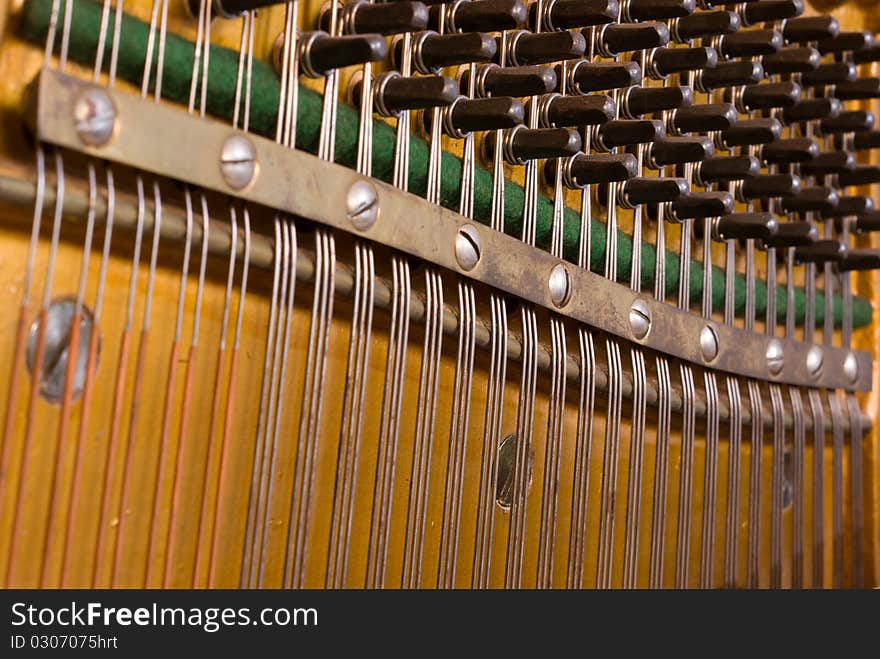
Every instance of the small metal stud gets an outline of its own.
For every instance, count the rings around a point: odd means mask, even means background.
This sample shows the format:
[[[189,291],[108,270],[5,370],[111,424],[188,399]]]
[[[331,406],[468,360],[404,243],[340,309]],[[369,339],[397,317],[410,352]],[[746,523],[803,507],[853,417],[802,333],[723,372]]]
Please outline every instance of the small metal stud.
[[[101,89],[91,88],[81,93],[74,104],[73,116],[77,133],[84,144],[91,146],[102,146],[108,143],[112,137],[116,126],[117,112],[111,96]]]
[[[647,337],[652,325],[652,318],[650,309],[645,301],[641,299],[636,299],[631,306],[629,313],[629,321],[633,335],[636,339],[641,340]]]
[[[817,378],[821,373],[824,362],[824,356],[821,346],[814,345],[809,350],[806,357],[806,365],[809,375],[814,378]]]
[[[783,348],[781,343],[778,339],[774,339],[769,342],[765,353],[765,357],[770,374],[775,376],[781,374],[784,364]]]
[[[378,218],[379,212],[378,193],[374,185],[365,180],[358,180],[349,188],[346,199],[347,216],[356,229],[365,231],[372,227]]]
[[[705,325],[701,331],[700,336],[700,346],[703,359],[707,362],[711,362],[717,357],[719,350],[719,341],[716,330],[710,325]]]
[[[455,239],[455,251],[456,259],[459,265],[463,270],[468,271],[472,270],[480,260],[482,248],[480,236],[476,229],[472,225],[466,224],[460,227]]]
[[[847,355],[844,361],[843,366],[844,373],[849,381],[854,384],[858,381],[858,365],[857,360],[854,354],[850,351]]]
[[[551,269],[548,281],[548,285],[552,302],[558,307],[562,307],[567,304],[571,296],[571,285],[570,276],[564,265],[560,263],[556,265]]]
[[[251,141],[243,135],[232,135],[226,139],[222,146],[220,158],[220,169],[225,182],[233,189],[240,190],[248,186],[254,178],[257,172],[257,162],[255,149]]]

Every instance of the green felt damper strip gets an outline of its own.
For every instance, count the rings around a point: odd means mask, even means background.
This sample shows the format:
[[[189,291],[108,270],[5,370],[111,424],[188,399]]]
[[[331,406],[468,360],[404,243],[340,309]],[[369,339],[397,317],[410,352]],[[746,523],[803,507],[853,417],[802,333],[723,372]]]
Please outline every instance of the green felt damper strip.
[[[238,67],[238,53],[227,48],[211,46],[206,110],[210,115],[228,120],[232,117]],[[280,94],[280,82],[274,71],[263,61],[253,61],[250,128],[255,133],[274,138]],[[162,97],[180,103],[188,103],[195,49],[192,43],[174,34],[168,34],[165,48],[162,87]],[[90,0],[73,0],[69,53],[70,58],[85,65],[92,65],[97,52],[102,6]],[[142,81],[149,29],[146,23],[127,14],[123,16],[117,73],[119,77],[139,86]],[[297,147],[313,153],[317,151],[320,128],[322,96],[302,85],[299,90],[296,136]],[[357,151],[358,114],[351,106],[340,104],[337,112],[335,158],[338,164],[355,167]],[[372,176],[391,182],[393,167],[394,128],[383,121],[373,121]],[[21,28],[26,38],[38,43],[45,41],[53,0],[27,0],[23,6]],[[441,204],[457,211],[460,195],[462,167],[458,156],[444,151],[442,155]],[[410,145],[409,191],[422,196],[426,194],[429,147],[423,139],[413,136]],[[523,187],[509,180],[505,184],[505,232],[514,236],[521,235],[524,198]],[[492,190],[492,173],[478,166],[475,171],[474,214],[477,221],[488,224],[490,217]],[[580,223],[579,212],[566,207],[564,219],[564,243],[566,259],[574,261],[576,257]],[[542,195],[538,202],[537,243],[544,247],[549,246],[553,209],[553,201]],[[591,224],[591,261],[595,271],[601,272],[605,264],[605,223],[593,220]],[[618,231],[618,281],[629,281],[632,252],[631,237]],[[653,290],[656,253],[652,245],[644,243],[642,247],[641,280],[642,290]],[[674,296],[678,291],[679,258],[676,252],[667,251],[665,265],[667,295]],[[871,323],[872,305],[867,299],[855,297],[853,311],[853,325],[859,327]],[[715,311],[722,311],[725,291],[724,273],[713,266],[713,298]],[[703,267],[698,261],[691,261],[690,298],[696,302],[701,298]],[[738,273],[735,283],[736,313],[741,317],[745,307],[745,277]],[[767,285],[759,281],[756,286],[756,318],[762,319],[766,312]],[[795,297],[795,313],[798,324],[803,324],[805,309],[804,289],[797,289]],[[777,314],[780,321],[784,321],[787,303],[784,288],[777,291]],[[816,322],[822,324],[824,317],[824,299],[820,291],[816,298]],[[838,294],[834,306],[835,322],[840,325],[842,317],[842,301]],[[106,43],[112,43],[114,22],[112,11]],[[64,2],[60,2],[58,25],[63,25]],[[110,49],[106,48],[105,67],[109,63]]]

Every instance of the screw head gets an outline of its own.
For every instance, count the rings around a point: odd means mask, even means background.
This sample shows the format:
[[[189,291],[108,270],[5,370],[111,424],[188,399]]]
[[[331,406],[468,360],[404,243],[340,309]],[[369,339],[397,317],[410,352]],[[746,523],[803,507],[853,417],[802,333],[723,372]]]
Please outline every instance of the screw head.
[[[551,270],[548,280],[548,286],[552,302],[558,307],[562,307],[567,304],[571,296],[571,282],[570,275],[564,265],[560,263],[555,265]]]
[[[90,146],[102,146],[108,143],[113,136],[116,126],[117,112],[112,99],[108,93],[98,88],[90,88],[81,93],[74,104],[73,115],[76,131],[83,143]]]
[[[821,346],[814,345],[809,350],[806,357],[806,365],[809,375],[814,378],[818,377],[821,373],[824,362],[824,356]]]
[[[460,227],[455,240],[455,251],[456,259],[460,267],[466,271],[470,271],[476,266],[480,259],[482,249],[480,236],[476,229],[472,225],[466,224]]]
[[[857,360],[855,356],[852,352],[849,352],[844,360],[843,367],[844,373],[850,383],[855,384],[858,379],[859,369]]]
[[[710,325],[705,325],[701,331],[700,336],[700,346],[703,359],[707,362],[711,362],[717,357],[719,350],[719,341],[716,330]]]
[[[356,229],[364,231],[372,227],[378,218],[379,212],[378,193],[373,184],[365,180],[358,180],[349,187],[346,199],[347,217]]]
[[[629,320],[633,336],[639,340],[644,339],[650,331],[652,323],[652,318],[650,309],[645,301],[641,299],[636,299],[631,306],[629,313]]]
[[[768,343],[765,354],[768,369],[771,375],[779,375],[783,369],[784,363],[783,347],[780,341],[775,338]]]
[[[257,162],[255,148],[250,140],[245,136],[236,134],[228,137],[224,142],[221,149],[220,162],[221,173],[227,185],[236,190],[240,190],[248,186],[256,176],[257,170]]]

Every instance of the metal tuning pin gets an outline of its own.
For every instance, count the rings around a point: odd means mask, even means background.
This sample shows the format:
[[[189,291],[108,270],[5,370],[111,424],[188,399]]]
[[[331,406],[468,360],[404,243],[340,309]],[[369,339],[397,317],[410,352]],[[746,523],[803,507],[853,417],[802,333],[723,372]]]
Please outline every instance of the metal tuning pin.
[[[613,99],[609,96],[602,94],[574,96],[566,96],[554,93],[538,99],[538,106],[542,123],[549,127],[574,127],[602,125],[613,119],[616,113],[616,105]]]
[[[551,0],[543,4],[543,28],[552,31],[587,27],[601,25],[616,21],[620,10],[618,0]],[[532,3],[529,7],[529,25],[534,31],[537,25],[537,17],[538,3]]]
[[[782,124],[774,118],[766,119],[753,119],[737,121],[735,125],[721,133],[719,138],[721,145],[728,149],[733,147],[758,145],[771,143],[780,138],[782,131]]]
[[[572,189],[580,189],[590,185],[603,184],[626,181],[635,177],[638,171],[638,162],[632,154],[588,154],[580,153],[564,160],[548,161],[545,166],[545,176],[548,181],[554,180],[556,163],[560,164],[563,168],[563,184]]]
[[[827,15],[790,18],[784,22],[782,30],[786,42],[801,43],[806,43],[835,38],[840,33],[840,26],[837,18]]]
[[[857,133],[853,137],[851,147],[857,151],[867,150],[880,148],[880,131],[871,130]]]
[[[715,11],[713,12],[699,12],[673,20],[670,24],[670,30],[672,39],[677,42],[686,43],[698,38],[707,38],[715,36],[729,34],[737,32],[741,25],[741,18],[736,12],[728,11]]]
[[[786,47],[775,53],[764,55],[761,60],[766,75],[778,75],[809,72],[814,70],[820,65],[821,57],[819,51],[811,47]]]
[[[838,83],[835,88],[835,97],[842,101],[851,100],[866,100],[880,98],[880,78],[873,77],[871,78],[862,78],[855,80]]]
[[[735,88],[724,95],[725,99],[734,102],[739,110],[745,113],[757,111],[793,107],[799,102],[801,95],[801,88],[797,83],[786,81],[745,86],[741,88]]]
[[[622,19],[628,22],[635,22],[672,19],[691,15],[696,9],[696,0],[629,0],[622,4]]]
[[[741,13],[744,25],[749,26],[766,22],[782,21],[800,16],[804,10],[804,0],[761,0],[763,1],[749,3],[743,6]]]
[[[567,85],[569,89],[581,94],[629,87],[638,83],[641,79],[641,69],[636,62],[592,62],[581,60],[568,67],[568,76]],[[558,74],[562,75],[562,67],[557,67]]]
[[[495,63],[477,65],[475,76],[475,87],[477,96],[503,96],[524,97],[544,94],[555,90],[557,83],[557,78],[553,69],[549,67],[535,66],[513,67],[500,67]],[[468,87],[469,70],[465,70],[460,79],[460,90],[465,94]]]
[[[798,176],[790,174],[764,174],[745,179],[737,185],[737,195],[740,201],[746,202],[759,199],[769,199],[797,195],[801,188],[801,182]]]
[[[865,110],[853,110],[851,111],[841,112],[837,117],[833,118],[823,119],[819,125],[822,134],[858,133],[869,131],[875,126],[875,117],[872,112]]]
[[[770,55],[779,51],[783,45],[783,38],[780,32],[768,29],[762,30],[747,30],[714,38],[711,43],[721,55],[728,58],[751,57]]]
[[[649,114],[691,106],[693,102],[693,89],[685,86],[644,87],[635,86],[627,89],[623,96],[620,107],[622,116],[629,118],[637,118]]]
[[[673,128],[670,132],[683,133],[703,133],[715,131],[724,131],[735,125],[738,119],[738,115],[733,105],[729,103],[711,103],[690,106],[676,110],[671,114],[669,122]]]
[[[309,77],[320,77],[333,70],[368,62],[380,61],[387,56],[387,43],[379,34],[354,35],[331,37],[323,30],[301,34],[297,42],[299,66],[303,74]],[[276,47],[273,53],[273,65],[280,72],[282,51]]]
[[[352,0],[343,5],[340,18],[344,33],[352,34],[363,34],[376,33],[384,35],[393,35],[422,30],[427,27],[429,18],[428,9],[424,3],[407,1],[374,4],[366,0]],[[323,30],[329,31],[331,15],[329,9],[324,9],[319,18],[319,24]]]
[[[625,120],[610,120],[599,128],[596,137],[596,147],[602,150],[609,151],[614,148],[654,142],[665,138],[665,131],[663,123],[658,120]]]
[[[534,33],[522,30],[509,35],[508,49],[506,55],[508,65],[519,66],[541,64],[579,58],[584,54],[586,47],[586,41],[580,32],[561,31]]]
[[[836,189],[829,187],[803,187],[797,195],[782,197],[780,204],[781,209],[787,213],[824,212],[829,212],[836,208],[839,202],[839,196]]]
[[[432,22],[432,28],[439,25],[439,11],[446,11],[445,22],[446,31],[455,32],[494,32],[518,28],[525,23],[527,16],[526,8],[522,0],[460,0],[444,5],[438,5],[432,8],[431,16]]]
[[[838,99],[831,97],[823,97],[825,98],[802,99],[797,105],[784,109],[781,115],[782,121],[786,124],[790,124],[832,118],[838,116],[840,112],[841,105]]]
[[[738,155],[740,156],[710,158],[697,164],[694,169],[694,181],[698,184],[703,186],[721,182],[742,180],[756,176],[760,173],[760,163],[755,157],[748,155]]]
[[[872,63],[880,60],[880,44],[874,44],[865,49],[853,52],[852,57],[852,61],[856,64]]]
[[[708,192],[692,192],[674,201],[667,207],[677,221],[692,219],[698,219],[725,216],[733,212],[735,204],[733,197],[730,193],[722,191],[710,191]]]
[[[639,205],[673,202],[688,194],[689,188],[685,179],[674,177],[635,177],[622,184],[619,201],[620,206],[633,208]]]
[[[837,54],[846,52],[850,52],[856,54],[874,47],[874,37],[872,33],[867,31],[847,31],[845,32],[840,32],[835,36],[818,40],[817,46],[818,50],[821,54]]]
[[[469,133],[512,128],[523,123],[525,115],[524,107],[520,101],[511,97],[497,97],[473,99],[461,96],[452,104],[443,111],[443,126],[447,134],[453,137],[460,138]],[[425,118],[430,121],[429,115],[425,113]]]
[[[874,205],[872,198],[866,196],[856,195],[840,195],[836,206],[832,209],[822,212],[821,217],[823,220],[862,215],[873,211]]]
[[[754,84],[758,83],[764,76],[764,71],[759,61],[732,61],[730,62],[719,62],[715,68],[698,71],[695,77],[694,85],[697,90],[703,92],[708,92],[727,87],[733,87]]]
[[[442,76],[426,76],[404,77],[394,70],[375,76],[373,80],[373,99],[376,112],[384,116],[395,116],[402,111],[424,109],[449,106],[459,97],[458,87],[455,80]],[[353,82],[352,95],[356,105],[359,104],[362,83],[358,80]]]
[[[437,73],[442,68],[471,63],[490,62],[496,54],[497,46],[495,39],[488,34],[477,32],[448,34],[440,35],[432,31],[424,31],[413,36],[412,61],[415,69],[422,73]],[[403,39],[398,39],[395,43],[395,65],[402,61],[402,53],[399,52],[403,45]]]
[[[594,29],[590,28],[583,31],[589,47],[591,43],[596,53],[604,57],[613,57],[621,53],[648,50],[659,47],[666,46],[670,40],[669,28],[663,23],[657,22],[644,22],[642,23],[616,23],[604,25]]]
[[[662,47],[651,51],[646,74],[656,79],[663,79],[672,74],[698,70],[715,67],[718,62],[718,55],[714,48],[708,47],[678,48]]]
[[[810,244],[795,247],[795,260],[802,263],[811,263],[822,264],[830,262],[833,263],[839,263],[845,256],[847,252],[847,248],[845,244],[837,240],[821,239]]]
[[[763,162],[772,165],[787,165],[795,163],[801,163],[816,158],[819,153],[819,144],[811,138],[791,138],[776,141],[772,143],[766,144],[761,147],[759,156]]]
[[[706,160],[714,155],[714,146],[711,139],[703,137],[687,136],[685,137],[671,137],[656,141],[649,145],[646,155],[646,161],[651,168],[659,169],[665,166],[699,162]]]
[[[803,73],[801,79],[802,84],[806,87],[817,87],[829,85],[836,85],[845,82],[855,81],[857,73],[855,65],[849,62],[842,61],[822,64],[814,70]]]
[[[837,174],[837,182],[840,187],[847,187],[869,185],[880,183],[880,166],[864,165],[857,165],[851,170]]]
[[[777,229],[774,235],[764,239],[761,242],[761,247],[765,249],[772,248],[789,248],[810,245],[816,241],[818,237],[818,233],[813,223],[808,221],[789,221],[777,223]]]
[[[858,215],[855,220],[851,225],[852,230],[856,233],[860,235],[868,233],[880,231],[880,212],[874,211],[872,210]]]
[[[842,272],[851,271],[860,271],[880,269],[880,250],[876,249],[851,249],[838,264],[838,270]]]
[[[805,176],[823,176],[850,171],[855,167],[856,162],[853,154],[846,151],[827,151],[821,153],[814,159],[800,164],[800,173]]]
[[[581,139],[578,131],[562,128],[529,129],[522,126],[517,127],[504,131],[502,144],[505,160],[511,164],[524,165],[527,161],[550,158],[564,158],[578,153],[581,148]],[[484,141],[487,153],[491,153],[494,149],[495,134],[489,133]]]
[[[778,228],[778,223],[775,216],[770,213],[759,213],[743,212],[729,214],[716,220],[713,227],[714,238],[719,241],[735,239],[748,239],[765,240],[771,238],[776,232]]]

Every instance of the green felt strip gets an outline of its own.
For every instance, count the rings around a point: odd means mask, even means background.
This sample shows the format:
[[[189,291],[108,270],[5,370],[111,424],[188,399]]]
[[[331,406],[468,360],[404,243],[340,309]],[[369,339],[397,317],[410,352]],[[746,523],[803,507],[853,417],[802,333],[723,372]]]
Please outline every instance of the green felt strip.
[[[238,66],[238,52],[212,45],[206,111],[215,117],[230,120],[232,116]],[[274,138],[281,85],[275,72],[264,62],[255,60],[253,68],[250,119],[250,130]],[[195,45],[177,35],[169,34],[166,41],[162,82],[162,97],[185,104],[189,97]],[[90,0],[73,0],[69,54],[72,60],[88,65],[94,64],[98,43],[102,6]],[[118,76],[137,85],[142,81],[149,29],[147,24],[129,15],[123,15],[118,64]],[[297,147],[316,153],[320,127],[322,97],[311,89],[299,87],[296,136]],[[358,115],[352,107],[340,103],[337,114],[335,158],[338,163],[351,167],[356,164]],[[393,164],[394,128],[384,122],[374,120],[373,131],[372,175],[378,179],[391,181]],[[36,42],[45,41],[53,0],[26,0],[23,8],[21,28],[26,38]],[[449,209],[458,209],[462,171],[461,161],[453,154],[442,153],[441,203]],[[429,148],[424,140],[414,136],[410,145],[409,190],[424,197],[426,191]],[[521,233],[524,198],[523,187],[509,180],[505,184],[505,232],[516,237]],[[491,172],[477,166],[475,174],[474,213],[476,221],[489,223],[492,185]],[[564,243],[566,258],[575,261],[580,225],[579,212],[566,207],[564,219]],[[544,247],[549,246],[553,209],[552,201],[543,195],[538,202],[537,243]],[[606,226],[594,219],[591,223],[591,262],[598,273],[604,265]],[[633,242],[624,232],[618,232],[618,281],[629,281]],[[642,247],[641,274],[642,290],[653,290],[656,253],[652,245],[644,243]],[[674,296],[678,291],[679,256],[667,250],[665,265],[667,295]],[[870,324],[873,310],[867,299],[855,297],[853,311],[853,325],[859,327]],[[723,309],[725,284],[723,271],[713,266],[713,302],[717,312]],[[702,298],[702,263],[691,261],[690,299],[695,302]],[[745,307],[745,277],[738,273],[735,284],[736,313],[741,316]],[[763,318],[766,312],[767,286],[759,281],[756,286],[756,318]],[[805,314],[804,293],[800,288],[795,295],[796,320],[801,325]],[[787,303],[784,289],[777,290],[777,314],[780,321],[784,321]],[[824,301],[821,291],[816,300],[816,322],[822,324],[824,316]],[[836,295],[834,308],[835,322],[840,325],[842,317],[841,299]],[[106,43],[111,43],[114,23],[112,12]],[[109,63],[110,50],[108,46],[105,65]],[[64,24],[60,15],[58,25]]]

